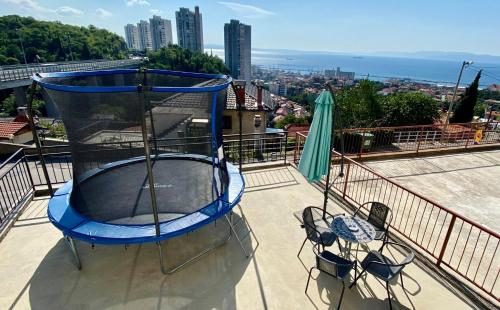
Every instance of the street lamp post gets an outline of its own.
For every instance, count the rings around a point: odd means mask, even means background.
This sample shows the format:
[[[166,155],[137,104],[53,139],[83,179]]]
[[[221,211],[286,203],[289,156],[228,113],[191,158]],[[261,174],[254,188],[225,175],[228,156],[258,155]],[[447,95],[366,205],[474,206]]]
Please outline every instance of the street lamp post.
[[[455,86],[453,95],[452,100],[448,109],[446,118],[443,130],[443,134],[445,133],[449,122],[450,114],[452,110],[455,103],[456,96],[457,92],[460,82],[463,72],[463,71],[465,67],[470,65],[474,63],[471,61],[463,61],[461,68],[456,85]]]

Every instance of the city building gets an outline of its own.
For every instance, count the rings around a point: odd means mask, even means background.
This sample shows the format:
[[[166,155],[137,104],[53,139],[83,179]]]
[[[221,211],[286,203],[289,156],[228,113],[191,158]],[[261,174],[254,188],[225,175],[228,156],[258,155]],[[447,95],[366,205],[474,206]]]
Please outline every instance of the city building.
[[[500,84],[492,84],[488,86],[488,89],[491,91],[496,91],[500,92]]]
[[[186,8],[180,8],[176,13],[176,22],[178,42],[179,46],[189,49],[193,51],[203,52],[203,34],[202,19],[202,15],[199,10],[199,6],[195,6],[195,11],[193,12]]]
[[[281,96],[286,96],[287,94],[287,85],[283,83],[279,82],[270,82],[269,85],[269,89],[271,93]]]
[[[139,37],[139,49],[142,50],[151,50],[153,49],[151,33],[151,29],[150,25],[147,21],[141,20],[137,25]]]
[[[132,24],[128,24],[124,27],[125,31],[125,35],[127,46],[129,49],[138,50],[140,49],[138,27]]]
[[[171,21],[167,19],[164,19],[159,16],[154,16],[150,20],[150,26],[152,42],[152,49],[155,51],[159,50],[162,47],[168,46],[168,45],[173,43],[172,34],[172,30]]]
[[[225,61],[226,66],[229,68],[231,75],[235,78],[249,81],[251,78],[251,26],[240,23],[238,20],[231,20],[230,23],[226,23],[224,26],[224,39]]]
[[[329,70],[325,70],[325,76],[328,78],[335,78],[343,80],[354,80],[355,76],[355,72],[341,71],[339,66],[335,69]]]

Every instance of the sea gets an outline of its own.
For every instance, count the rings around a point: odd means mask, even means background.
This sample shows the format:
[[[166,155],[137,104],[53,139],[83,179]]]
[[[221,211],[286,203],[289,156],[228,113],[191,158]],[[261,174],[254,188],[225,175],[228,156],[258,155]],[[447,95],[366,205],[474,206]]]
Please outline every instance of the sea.
[[[461,68],[462,61],[457,60],[397,57],[339,54],[324,52],[306,52],[287,50],[261,50],[252,50],[252,65],[256,65],[262,68],[283,70],[298,73],[321,72],[327,69],[335,69],[340,66],[341,71],[348,71],[355,72],[355,79],[367,78],[380,81],[394,78],[405,79],[432,84],[450,86],[455,85]],[[484,88],[492,84],[500,84],[500,62],[485,62],[472,59],[474,63],[465,69],[461,79],[461,86],[466,86],[472,82],[479,70],[484,69],[480,82],[480,87]],[[219,48],[215,49],[205,49],[205,51],[224,59],[224,50]]]

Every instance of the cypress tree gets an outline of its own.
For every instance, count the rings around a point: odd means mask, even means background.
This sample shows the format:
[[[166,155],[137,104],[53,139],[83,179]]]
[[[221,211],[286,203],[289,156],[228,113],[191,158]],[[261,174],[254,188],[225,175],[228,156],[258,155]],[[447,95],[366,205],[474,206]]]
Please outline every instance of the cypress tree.
[[[474,109],[477,102],[478,96],[478,88],[482,70],[480,70],[476,76],[476,77],[469,87],[467,87],[465,92],[456,104],[454,108],[452,117],[450,119],[450,123],[462,123],[469,122],[473,119],[474,113]]]

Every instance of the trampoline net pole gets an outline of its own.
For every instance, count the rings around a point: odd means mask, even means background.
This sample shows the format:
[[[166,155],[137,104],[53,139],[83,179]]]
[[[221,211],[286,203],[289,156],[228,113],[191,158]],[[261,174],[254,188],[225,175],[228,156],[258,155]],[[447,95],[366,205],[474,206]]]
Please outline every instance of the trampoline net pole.
[[[242,113],[243,107],[245,104],[245,81],[243,80],[236,80],[238,81],[231,82],[231,85],[235,94],[237,107],[238,108],[239,130],[239,164],[240,174],[242,170],[243,153],[242,148],[242,142],[243,144],[242,137],[243,133],[242,132],[243,128],[242,127]]]
[[[33,137],[41,164],[43,173],[46,180],[47,184],[51,197],[53,196],[54,192],[50,179],[47,169],[45,160],[42,152],[40,140],[35,126],[34,119],[34,115],[32,105],[34,99],[36,88],[37,82],[33,81],[30,88],[30,95],[27,104],[28,118],[29,122],[32,132]]]
[[[156,235],[159,236],[160,232],[158,212],[154,182],[150,152],[148,138],[146,121],[145,112],[146,114],[145,97],[144,90],[142,85],[139,85],[138,90],[138,97],[141,108],[142,126],[142,132],[147,171],[150,191],[153,214],[155,225]]]

